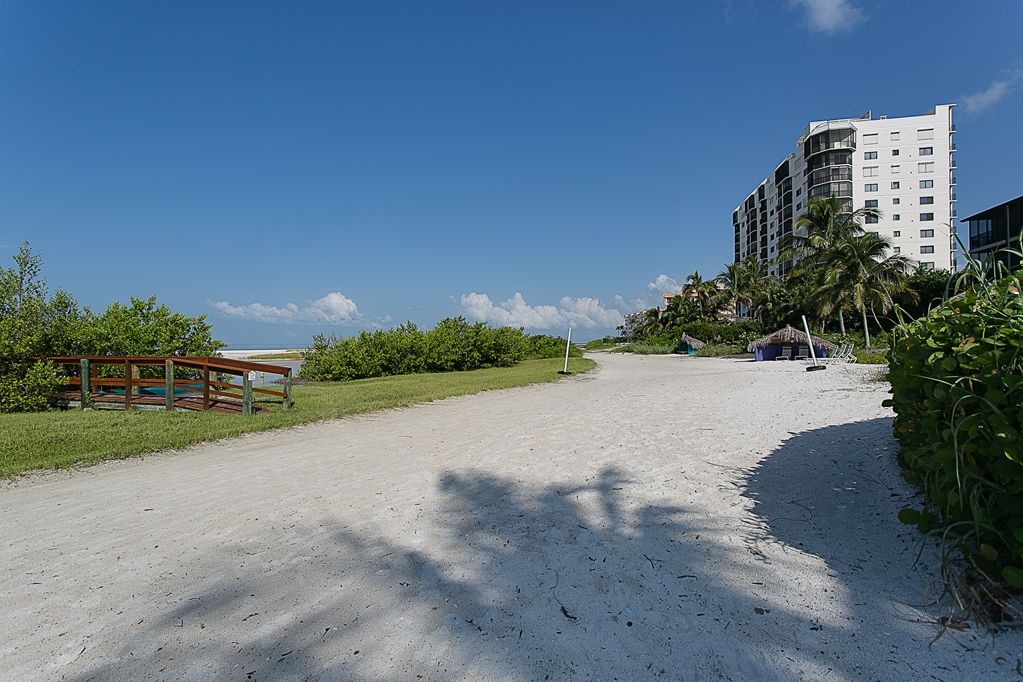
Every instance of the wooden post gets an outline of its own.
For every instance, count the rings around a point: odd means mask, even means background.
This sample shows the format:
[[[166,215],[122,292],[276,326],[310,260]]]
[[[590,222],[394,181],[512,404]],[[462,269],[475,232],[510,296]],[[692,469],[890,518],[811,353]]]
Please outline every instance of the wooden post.
[[[81,409],[88,409],[91,405],[91,374],[90,361],[84,357],[80,362],[81,370],[80,374],[81,378],[80,388],[81,394]]]
[[[174,410],[174,399],[175,395],[174,390],[174,365],[173,360],[167,359],[165,362],[165,406],[167,410]]]
[[[131,400],[133,387],[132,384],[132,380],[133,376],[131,362],[126,360],[125,363],[125,386],[124,390],[125,410],[131,410]]]
[[[251,415],[253,412],[253,405],[252,400],[253,396],[252,389],[252,382],[249,371],[245,371],[243,375],[243,385],[242,408],[243,415]]]
[[[210,406],[210,371],[208,366],[205,366],[203,370],[203,410],[209,410]]]
[[[283,403],[285,409],[289,409],[293,406],[292,396],[291,375],[290,372],[285,374],[283,380],[283,388],[284,396]]]

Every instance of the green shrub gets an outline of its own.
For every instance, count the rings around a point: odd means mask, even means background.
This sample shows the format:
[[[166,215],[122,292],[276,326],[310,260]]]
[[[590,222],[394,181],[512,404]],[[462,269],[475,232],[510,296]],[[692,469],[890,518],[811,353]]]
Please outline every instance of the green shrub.
[[[14,258],[15,267],[0,269],[0,375],[5,395],[0,398],[5,410],[36,409],[52,402],[52,392],[47,387],[52,384],[35,364],[40,357],[64,355],[104,355],[127,356],[156,355],[211,355],[224,345],[212,337],[212,329],[203,316],[191,317],[174,312],[164,305],[157,305],[155,297],[144,299],[131,298],[128,306],[116,302],[100,315],[80,308],[72,296],[62,290],[49,295],[42,274],[42,260],[24,242]],[[163,368],[142,367],[142,376],[163,376]],[[101,374],[119,376],[122,371],[119,367],[102,366]],[[25,393],[16,397],[8,392],[17,390]]]
[[[737,345],[721,344],[707,344],[695,352],[696,357],[717,357],[737,355],[741,354],[745,352],[745,348]]]
[[[854,350],[853,354],[859,364],[882,365],[887,364],[888,358],[885,353],[877,351],[868,351],[858,348]]]
[[[54,397],[64,381],[64,376],[53,363],[37,361],[27,366],[23,372],[11,373],[0,376],[0,413],[38,411],[44,410],[54,405]]]
[[[361,333],[354,337],[316,336],[306,354],[300,373],[301,378],[322,381],[340,381],[414,373],[462,371],[492,367],[507,367],[525,359],[537,359],[563,356],[566,342],[562,338],[545,335],[528,335],[521,329],[505,327],[491,328],[484,323],[472,324],[460,317],[441,320],[432,330],[423,331],[411,322],[392,329]],[[573,345],[570,349],[570,356],[580,357],[582,352]]]
[[[564,357],[566,341],[566,339],[561,337],[546,335],[531,335],[526,337],[528,345],[527,355],[527,359],[539,359],[555,357]],[[582,357],[582,351],[574,342],[569,348],[569,353],[570,357]]]
[[[753,321],[745,321],[728,324],[722,323],[698,322],[686,325],[683,331],[690,336],[709,344],[721,344],[745,348],[752,341],[762,337],[767,333],[763,324]]]
[[[621,342],[621,340],[615,337],[603,337],[605,338],[591,340],[584,345],[585,350],[605,350],[617,347]]]
[[[853,344],[856,349],[865,349],[865,337],[861,329],[857,330],[850,329],[844,336],[837,332],[819,333],[814,332],[814,335],[832,342],[838,345],[849,343]],[[879,353],[890,347],[891,338],[889,333],[883,330],[871,330],[871,342],[872,350],[877,348]]]
[[[889,357],[889,376],[893,397],[885,403],[895,409],[894,432],[902,447],[898,458],[908,480],[922,488],[931,504],[921,509],[904,509],[899,517],[925,531],[941,532],[976,567],[1017,587],[1023,587],[1023,370],[1023,284],[1023,270],[994,283],[978,287],[933,309],[928,315],[895,329]]]

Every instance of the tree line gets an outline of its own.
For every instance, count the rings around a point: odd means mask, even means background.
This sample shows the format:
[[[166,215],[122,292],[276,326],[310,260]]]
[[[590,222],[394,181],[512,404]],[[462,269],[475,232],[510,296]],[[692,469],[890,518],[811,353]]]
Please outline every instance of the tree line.
[[[0,412],[44,409],[52,404],[54,394],[65,379],[56,365],[39,359],[51,356],[78,355],[133,356],[149,355],[174,356],[214,355],[224,344],[212,336],[212,327],[203,316],[193,317],[175,312],[166,306],[157,304],[156,298],[131,298],[127,305],[115,302],[99,314],[79,305],[72,295],[64,291],[49,292],[42,274],[42,261],[25,242],[14,257],[14,267],[0,267]]]
[[[754,256],[727,265],[714,279],[704,279],[698,271],[688,276],[678,295],[668,299],[666,307],[647,310],[632,334],[642,338],[679,333],[695,323],[716,323],[745,319],[760,323],[765,329],[798,324],[804,314],[813,328],[821,332],[836,328],[839,335],[848,336],[847,316],[857,318],[867,348],[871,346],[871,326],[882,333],[895,323],[883,317],[897,305],[913,318],[925,313],[931,304],[941,300],[950,276],[948,272],[914,268],[913,261],[894,250],[889,239],[864,229],[863,223],[881,217],[879,210],[870,207],[847,211],[838,199],[821,197],[810,200],[806,212],[795,221],[795,233],[782,238],[774,264],[792,263],[792,267],[782,275],[770,275],[768,263]]]

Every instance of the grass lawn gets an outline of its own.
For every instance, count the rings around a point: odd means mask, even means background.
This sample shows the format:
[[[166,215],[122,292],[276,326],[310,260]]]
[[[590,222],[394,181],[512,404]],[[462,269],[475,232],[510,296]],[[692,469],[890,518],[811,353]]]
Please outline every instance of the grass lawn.
[[[271,408],[271,413],[251,416],[195,412],[70,410],[20,414],[0,414],[0,476],[8,476],[35,469],[52,469],[144,454],[254,432],[345,416],[379,409],[410,405],[448,397],[559,380],[563,359],[527,360],[513,367],[460,372],[395,376],[346,382],[298,385],[293,388],[295,404],[291,410],[283,410],[279,403],[256,400],[257,404]],[[573,372],[584,372],[596,366],[591,359],[571,358],[569,366]]]

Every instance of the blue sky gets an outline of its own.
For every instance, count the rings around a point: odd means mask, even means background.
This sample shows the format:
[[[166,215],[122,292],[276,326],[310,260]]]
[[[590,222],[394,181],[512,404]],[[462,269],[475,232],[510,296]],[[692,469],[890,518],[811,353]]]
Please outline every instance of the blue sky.
[[[657,277],[679,280],[694,269],[710,277],[731,257],[730,211],[788,151],[807,120],[859,115],[869,109],[894,116],[923,113],[936,103],[958,102],[959,215],[1023,194],[1023,53],[1018,46],[1023,4],[1015,0],[973,3],[858,0],[651,2],[84,3],[6,0],[0,7],[0,255],[5,262],[23,239],[44,257],[47,280],[92,307],[152,294],[178,310],[209,316],[219,336],[234,345],[301,346],[318,330],[342,333],[409,320],[426,325],[453,314],[559,333],[571,321],[582,339],[610,331],[621,314],[658,300]]]

